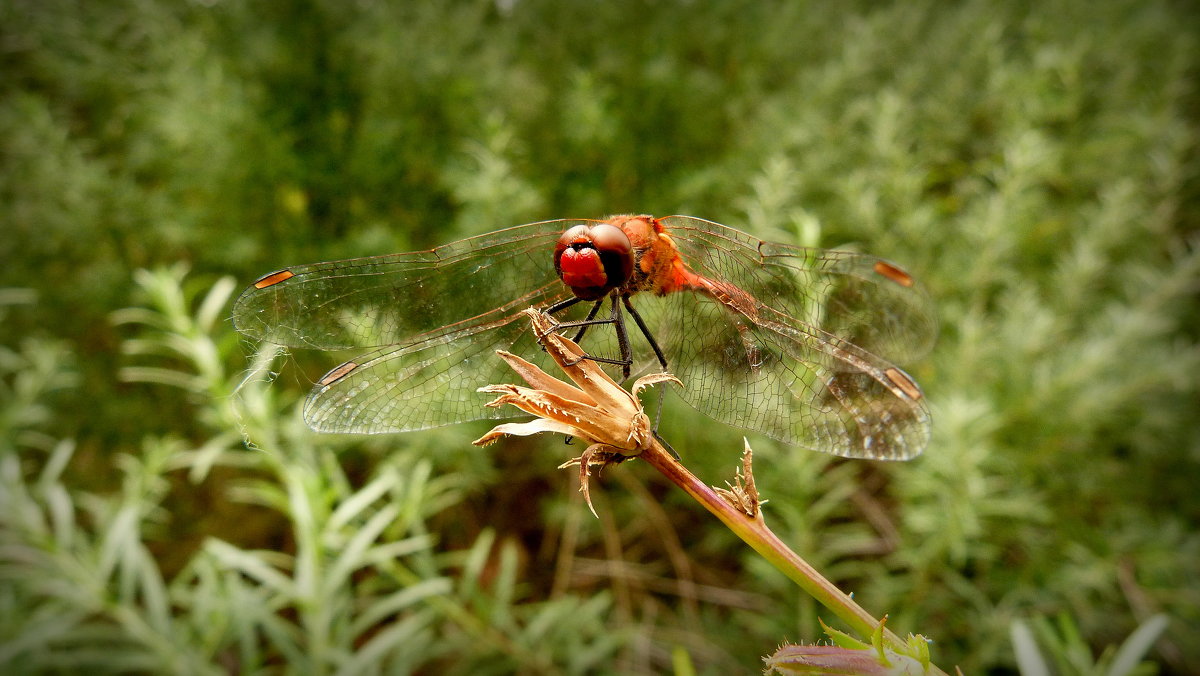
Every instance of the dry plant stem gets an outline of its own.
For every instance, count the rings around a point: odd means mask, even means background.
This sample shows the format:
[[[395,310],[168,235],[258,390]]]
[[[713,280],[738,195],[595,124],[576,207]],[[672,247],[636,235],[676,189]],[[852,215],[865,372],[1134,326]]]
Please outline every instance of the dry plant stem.
[[[881,628],[883,645],[901,654],[909,652],[906,642],[885,627],[784,544],[766,525],[759,511],[747,454],[744,487],[740,479],[732,492],[748,494],[756,516],[749,515],[724,498],[693,475],[658,442],[637,393],[652,384],[680,383],[668,373],[651,374],[638,379],[627,392],[574,342],[555,333],[553,320],[535,309],[525,311],[541,344],[574,384],[551,377],[534,364],[506,352],[497,353],[531,386],[489,385],[479,391],[498,395],[488,407],[511,405],[538,417],[528,422],[500,424],[473,443],[484,446],[508,435],[527,435],[548,432],[568,435],[591,442],[580,457],[562,466],[580,465],[580,487],[586,500],[590,465],[603,466],[619,456],[639,456],[702,504],[738,536],[863,637],[871,637]],[[934,666],[929,665],[929,673],[946,675]]]
[[[767,527],[760,513],[758,517],[751,517],[734,507],[672,457],[656,440],[652,445],[637,456],[652,466],[698,501],[751,547],[794,581],[809,594],[850,626],[859,636],[868,637],[874,633],[880,622],[789,548]],[[883,633],[885,644],[899,651],[906,651],[906,643],[897,635],[885,627]],[[930,673],[945,674],[931,664]]]

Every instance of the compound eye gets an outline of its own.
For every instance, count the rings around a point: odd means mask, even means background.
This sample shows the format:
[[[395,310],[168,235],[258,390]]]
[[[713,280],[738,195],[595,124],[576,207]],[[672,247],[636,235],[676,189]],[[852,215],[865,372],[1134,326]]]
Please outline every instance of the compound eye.
[[[591,227],[587,225],[577,225],[564,231],[556,243],[553,261],[561,277],[562,271],[562,260],[564,253],[570,251],[569,258],[574,258],[579,249],[594,249],[590,233]]]
[[[590,234],[595,247],[600,254],[608,274],[617,286],[626,282],[632,276],[634,265],[634,252],[632,243],[627,235],[621,228],[608,224],[599,224],[591,228]]]
[[[589,233],[590,228],[586,225],[577,225],[563,232],[556,245],[556,250],[560,251],[578,244],[585,244],[591,241]]]
[[[633,248],[630,240],[623,230],[615,226],[607,224],[600,224],[591,228],[590,234],[594,247],[602,254],[610,254],[623,257],[631,255]]]
[[[632,244],[625,232],[618,227],[608,224],[574,226],[563,233],[555,245],[554,264],[560,278],[576,296],[589,301],[604,297],[610,291],[626,283],[632,275],[635,257]]]

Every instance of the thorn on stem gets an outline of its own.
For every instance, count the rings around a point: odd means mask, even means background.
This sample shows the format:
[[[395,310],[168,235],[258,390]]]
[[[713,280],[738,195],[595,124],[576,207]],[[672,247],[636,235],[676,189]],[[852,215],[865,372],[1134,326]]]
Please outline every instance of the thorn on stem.
[[[766,500],[761,500],[756,488],[752,468],[752,450],[747,440],[744,439],[744,449],[742,459],[742,467],[736,471],[733,485],[726,481],[727,489],[712,487],[729,504],[752,518],[760,518],[760,506],[766,503]]]

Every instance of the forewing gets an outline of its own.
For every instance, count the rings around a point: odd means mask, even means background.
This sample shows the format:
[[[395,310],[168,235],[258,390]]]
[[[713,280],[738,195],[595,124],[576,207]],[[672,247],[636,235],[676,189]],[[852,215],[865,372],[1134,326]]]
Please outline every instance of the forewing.
[[[233,308],[235,324],[244,335],[291,347],[329,350],[359,347],[377,349],[336,367],[319,380],[306,400],[305,419],[316,431],[346,433],[383,433],[415,430],[488,417],[504,417],[510,413],[482,407],[488,398],[475,392],[480,386],[512,379],[504,363],[494,355],[496,349],[507,349],[537,362],[543,354],[519,313],[527,307],[550,304],[570,295],[553,270],[553,244],[563,230],[581,221],[558,220],[519,226],[452,243],[426,251],[298,266],[265,276],[241,295]]]
[[[933,341],[933,309],[926,294],[898,267],[865,255],[768,244],[733,229],[697,219],[675,217],[665,219],[682,256],[694,272],[745,292],[734,302],[722,303],[696,292],[673,293],[649,310],[672,370],[684,381],[683,398],[717,420],[763,433],[795,445],[846,457],[880,459],[907,459],[921,453],[929,438],[929,413],[921,391],[906,374],[874,351],[909,357],[923,353]]]
[[[235,303],[233,315],[237,330],[250,337],[290,347],[324,349],[386,346],[406,343],[410,338],[451,325],[476,324],[485,327],[515,306],[519,310],[542,301],[559,290],[553,266],[553,243],[563,230],[578,221],[557,220],[519,226],[453,242],[432,250],[296,266],[267,275],[243,292]]]
[[[493,409],[483,406],[491,398],[476,391],[484,385],[511,381],[513,376],[506,363],[496,356],[495,349],[505,349],[521,355],[536,363],[544,362],[546,358],[533,336],[528,320],[518,312],[521,308],[514,308],[493,322],[446,328],[415,337],[407,342],[374,351],[334,369],[315,386],[305,406],[304,419],[316,431],[336,433],[385,433],[409,431],[485,418],[510,417],[516,413],[512,408]]]

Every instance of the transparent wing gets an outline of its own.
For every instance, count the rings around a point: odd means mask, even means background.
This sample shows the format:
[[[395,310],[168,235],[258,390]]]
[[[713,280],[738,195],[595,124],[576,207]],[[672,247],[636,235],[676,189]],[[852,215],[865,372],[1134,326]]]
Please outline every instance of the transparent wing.
[[[519,226],[453,242],[432,250],[296,266],[267,275],[243,292],[234,305],[233,316],[236,329],[249,337],[291,347],[332,350],[400,344],[411,338],[452,324],[464,329],[470,325],[487,326],[513,306],[520,310],[559,292],[552,258],[554,242],[564,229],[581,221],[555,220]]]
[[[719,421],[763,432],[787,442],[848,457],[904,458],[919,454],[928,438],[928,413],[918,387],[885,359],[910,360],[930,348],[935,330],[932,306],[924,292],[900,268],[873,257],[766,243],[731,228],[687,216],[664,219],[690,268],[725,290],[737,290],[719,303],[720,294],[684,292],[635,300],[685,385],[684,399]],[[322,349],[373,347],[377,349],[331,370],[314,388],[305,407],[305,419],[318,431],[372,433],[407,431],[506,414],[485,408],[477,387],[511,378],[494,351],[505,348],[539,363],[545,356],[517,311],[554,302],[569,295],[552,270],[553,241],[577,220],[558,220],[510,228],[426,251],[294,267],[264,277],[238,299],[233,313],[237,329],[248,336],[289,346]],[[616,356],[613,331],[593,330],[584,343],[591,354]],[[646,344],[634,341],[644,362],[652,359]],[[586,310],[578,306],[559,319],[570,320]]]
[[[648,317],[673,371],[683,382],[682,397],[698,410],[722,422],[760,432],[791,444],[846,457],[880,459],[908,459],[922,452],[929,438],[929,412],[919,388],[906,374],[882,356],[910,360],[930,349],[937,328],[931,301],[915,281],[896,266],[876,258],[848,252],[826,251],[767,243],[725,226],[686,216],[663,219],[691,270],[716,283],[716,293],[683,292],[636,305]]]
[[[730,283],[795,322],[822,330],[822,335],[832,335],[894,363],[909,363],[928,353],[936,339],[937,322],[933,304],[925,289],[899,266],[879,258],[853,252],[807,248],[764,241],[730,227],[692,217],[674,216],[663,219],[687,264],[703,277]]]
[[[523,414],[509,407],[493,409],[483,406],[491,397],[477,392],[478,388],[487,384],[509,382],[513,377],[511,369],[494,354],[497,349],[506,349],[544,367],[545,355],[533,336],[528,322],[519,312],[519,308],[513,308],[508,314],[488,325],[474,324],[455,330],[450,328],[415,337],[406,343],[382,348],[335,368],[316,385],[305,404],[304,419],[314,430],[333,433],[385,433],[409,431],[486,418],[502,418]]]
[[[552,264],[553,243],[565,228],[582,221],[557,220],[515,227],[452,243],[426,251],[299,266],[268,275],[245,291],[234,304],[235,327],[247,336],[293,347],[331,350],[358,347],[378,347],[374,351],[334,368],[315,385],[305,406],[305,420],[319,432],[382,433],[414,430],[512,413],[483,408],[486,397],[475,392],[480,386],[512,379],[494,350],[507,349],[535,362],[543,355],[519,312],[527,307],[556,302],[570,294],[557,278]]]

